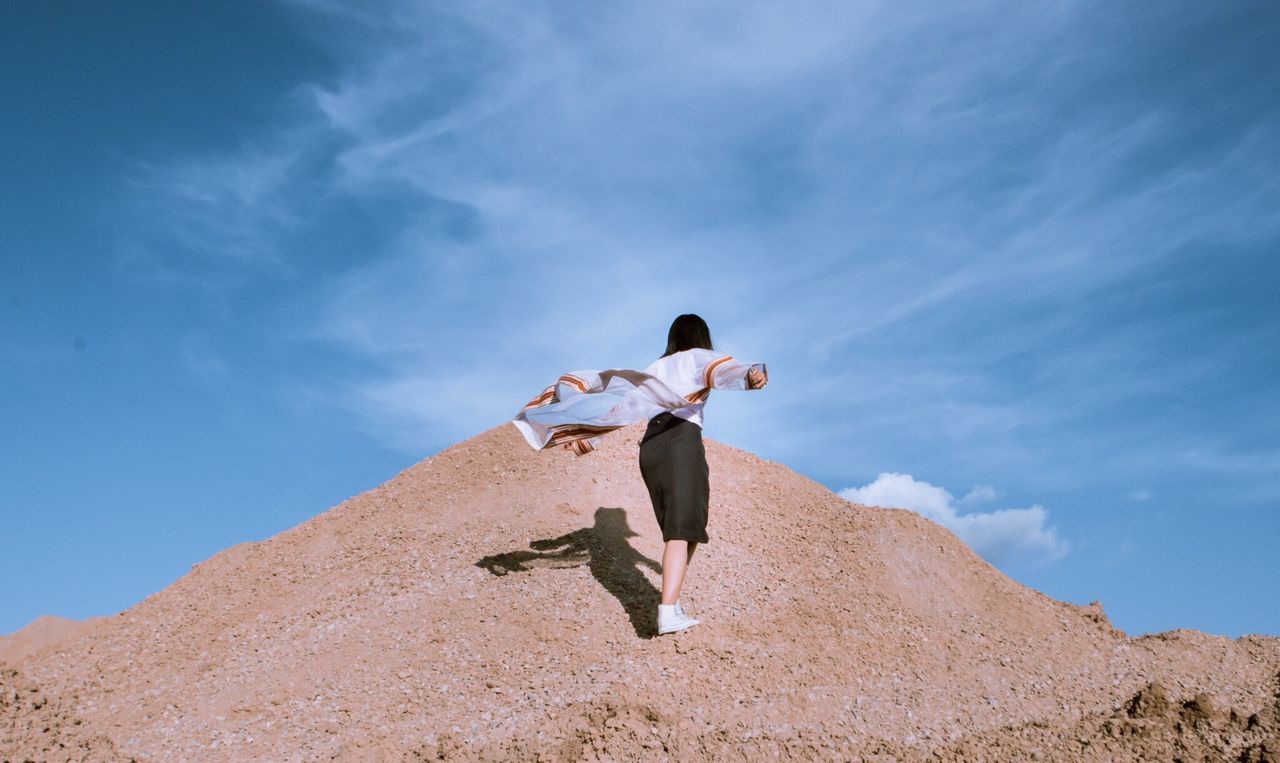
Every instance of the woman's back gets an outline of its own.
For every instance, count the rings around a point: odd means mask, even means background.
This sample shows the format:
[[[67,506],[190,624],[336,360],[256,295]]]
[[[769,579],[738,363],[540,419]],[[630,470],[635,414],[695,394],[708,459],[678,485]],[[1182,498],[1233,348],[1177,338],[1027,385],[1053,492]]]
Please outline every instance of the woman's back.
[[[658,358],[645,369],[645,373],[655,376],[674,391],[688,398],[691,402],[688,406],[672,410],[671,413],[701,426],[703,418],[702,413],[710,389],[748,390],[746,375],[749,367],[735,361],[730,355],[700,348],[691,348]]]

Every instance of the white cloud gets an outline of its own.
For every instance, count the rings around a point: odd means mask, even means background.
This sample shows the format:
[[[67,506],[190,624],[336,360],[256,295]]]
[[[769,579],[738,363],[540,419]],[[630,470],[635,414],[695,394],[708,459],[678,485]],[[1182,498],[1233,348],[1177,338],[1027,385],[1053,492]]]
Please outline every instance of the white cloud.
[[[457,361],[446,373],[485,379],[515,364],[544,359],[581,368],[633,361],[651,321],[692,309],[750,341],[754,354],[822,366],[846,345],[982,293],[1041,288],[1043,270],[1095,273],[1076,232],[1062,248],[1045,244],[1084,227],[1038,209],[1045,198],[1074,199],[1081,175],[1102,169],[1069,143],[1059,144],[997,228],[1010,227],[993,240],[976,240],[967,211],[930,194],[920,209],[921,172],[878,161],[875,147],[899,142],[931,172],[928,188],[968,184],[993,144],[971,151],[939,151],[937,123],[966,135],[986,119],[1001,126],[1028,117],[1029,101],[983,102],[1008,59],[1038,59],[1037,35],[1056,30],[1056,21],[996,7],[985,11],[1026,29],[994,51],[927,47],[922,60],[919,39],[956,25],[982,27],[978,20],[833,4],[819,12],[778,12],[771,5],[748,3],[725,13],[675,4],[661,13],[593,12],[580,19],[537,6],[514,13],[502,6],[373,5],[398,33],[391,39],[376,35],[335,81],[312,85],[314,129],[340,136],[332,181],[342,194],[358,195],[397,185],[468,208],[478,220],[476,237],[457,247],[442,246],[431,222],[415,223],[344,282],[361,285],[320,308],[327,337],[383,366],[363,380],[353,407],[371,418],[385,418],[372,399],[397,408],[392,390],[416,388],[442,351]],[[990,395],[980,404],[970,390],[924,389],[913,400],[876,407],[900,417],[919,410],[922,422],[885,423],[885,428],[945,434],[943,438],[1017,454],[1016,433],[1044,414]],[[904,387],[830,363],[843,385]],[[905,209],[942,221],[964,219],[964,225],[903,226],[891,210]],[[810,333],[813,314],[826,316],[826,325],[799,359],[792,338]],[[462,338],[453,318],[461,307],[488,320]],[[773,398],[789,397],[792,417],[803,417],[807,396],[778,388]],[[458,278],[438,265],[469,261],[475,269]],[[325,0],[299,0],[302,7],[325,14],[336,10]],[[483,280],[484,291],[459,307],[454,298]],[[960,502],[967,506],[993,499],[978,491]],[[610,293],[608,310],[592,304],[599,293]],[[1112,228],[1095,224],[1087,229],[1104,238]],[[848,300],[849,284],[858,284],[859,300]],[[851,173],[845,158],[862,157]],[[1134,214],[1114,212],[1128,226]]]
[[[964,497],[960,499],[960,505],[969,506],[992,502],[1000,498],[1000,494],[990,485],[980,485],[974,487]]]
[[[1009,560],[1019,555],[1031,554],[1050,559],[1061,558],[1069,549],[1069,543],[1058,538],[1055,527],[1047,525],[1049,512],[1039,504],[1026,508],[1004,509],[987,512],[958,513],[954,496],[945,489],[900,473],[882,473],[871,483],[859,488],[846,488],[838,494],[847,500],[863,505],[911,509],[952,531],[978,553],[993,563]],[[961,503],[993,499],[996,494],[990,486],[981,486],[971,491]]]
[[[447,440],[474,433],[415,398],[422,386],[471,389],[515,368],[535,391],[561,370],[643,361],[677,312],[699,311],[727,343],[807,382],[770,390],[776,407],[752,418],[774,455],[832,469],[814,450],[854,459],[861,443],[936,443],[962,466],[1027,471],[1063,483],[1075,472],[1028,444],[1028,434],[1059,433],[1074,417],[1158,385],[1175,387],[1174,373],[1140,373],[1149,324],[1082,334],[1087,316],[1062,308],[1057,295],[1121,278],[1186,240],[1259,216],[1246,204],[1224,222],[1202,214],[1186,183],[1229,179],[1256,154],[1187,156],[1178,174],[1141,192],[1108,193],[1115,171],[1180,124],[1176,119],[1061,108],[1063,68],[1098,52],[1063,42],[1091,19],[1068,5],[1051,14],[1000,4],[919,12],[893,5],[828,3],[800,11],[757,2],[652,7],[340,2],[291,0],[308,21],[325,20],[338,74],[297,86],[292,119],[228,154],[145,166],[136,185],[152,230],[138,246],[168,278],[219,280],[190,261],[277,275],[313,267],[288,234],[331,218],[326,202],[398,200],[408,209],[371,248],[325,263],[324,294],[310,294],[292,333],[322,339],[365,362],[342,365],[343,403],[395,442],[410,442],[398,421],[434,422]],[[828,447],[784,434],[814,414],[813,399],[828,399],[862,424],[858,442],[842,428],[808,426]],[[1012,390],[999,364],[1030,353],[1056,383]],[[468,211],[470,228],[456,240],[426,208],[434,203]],[[489,421],[513,402],[454,399]],[[1022,302],[1036,311],[984,329],[983,320]],[[998,498],[976,488],[955,505],[969,508]],[[953,342],[955,325],[982,342]],[[1061,335],[1089,337],[1080,344],[1052,342]]]
[[[122,260],[149,272],[192,268],[196,259],[279,273],[291,270],[276,243],[280,235],[304,223],[303,211],[296,194],[295,180],[309,140],[299,134],[288,134],[273,141],[268,149],[249,147],[237,153],[185,159],[165,164],[139,160],[131,161],[125,180],[131,191],[123,211],[141,233],[120,251]]]

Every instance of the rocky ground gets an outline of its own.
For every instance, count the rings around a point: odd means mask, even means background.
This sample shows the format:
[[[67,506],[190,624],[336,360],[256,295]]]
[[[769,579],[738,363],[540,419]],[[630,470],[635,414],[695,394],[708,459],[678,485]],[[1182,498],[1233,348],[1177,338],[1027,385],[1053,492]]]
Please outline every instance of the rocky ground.
[[[228,549],[125,613],[80,624],[51,623],[0,640],[0,759],[451,760],[769,758],[900,760],[1274,760],[1279,750],[1280,639],[1259,636],[1233,640],[1185,630],[1132,639],[1112,628],[1101,608],[1060,603],[1003,576],[942,528],[909,511],[856,506],[781,465],[708,440],[712,485],[710,543],[697,550],[683,599],[702,624],[687,632],[657,638],[654,627],[661,539],[636,464],[638,425],[607,435],[600,451],[578,458],[564,451],[534,453],[508,424],[462,442],[290,531]]]

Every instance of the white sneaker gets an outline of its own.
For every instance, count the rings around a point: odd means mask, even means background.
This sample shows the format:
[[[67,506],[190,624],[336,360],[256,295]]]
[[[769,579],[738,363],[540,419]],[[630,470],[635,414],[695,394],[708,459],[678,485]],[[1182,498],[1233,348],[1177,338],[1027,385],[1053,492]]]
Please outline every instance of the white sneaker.
[[[658,604],[658,634],[661,635],[684,630],[698,624],[699,620],[684,615],[677,610],[678,604],[668,605]]]
[[[675,612],[682,617],[689,617],[683,608],[683,607],[681,602],[678,599],[675,605]]]

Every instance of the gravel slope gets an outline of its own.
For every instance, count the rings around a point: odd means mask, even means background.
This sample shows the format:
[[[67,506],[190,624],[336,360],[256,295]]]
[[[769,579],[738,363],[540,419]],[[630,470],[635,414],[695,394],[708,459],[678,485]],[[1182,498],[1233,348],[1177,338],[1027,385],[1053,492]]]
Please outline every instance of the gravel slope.
[[[0,758],[54,759],[60,749],[90,750],[101,759],[453,759],[761,757],[986,760],[1032,757],[1135,760],[1175,750],[1193,759],[1275,759],[1280,638],[1255,637],[1233,640],[1185,630],[1134,639],[1112,629],[1101,609],[1061,603],[1007,579],[943,528],[909,511],[855,506],[777,463],[707,440],[712,486],[710,543],[698,549],[682,598],[702,624],[680,635],[653,635],[661,541],[635,462],[641,425],[610,433],[596,453],[533,452],[506,423],[454,446],[291,530],[226,550],[123,614],[56,631],[64,635],[9,656],[0,709]],[[65,724],[37,720],[53,702]],[[27,693],[52,699],[34,709]]]

